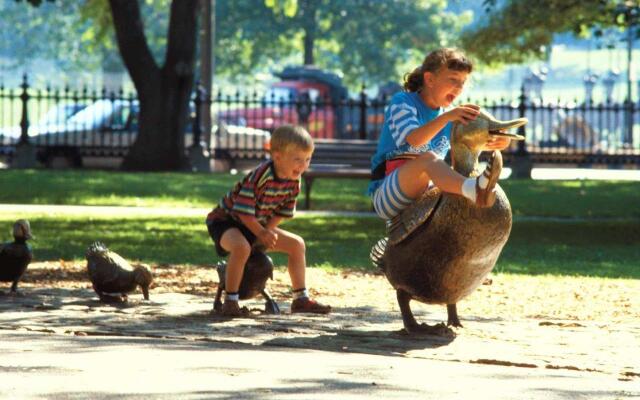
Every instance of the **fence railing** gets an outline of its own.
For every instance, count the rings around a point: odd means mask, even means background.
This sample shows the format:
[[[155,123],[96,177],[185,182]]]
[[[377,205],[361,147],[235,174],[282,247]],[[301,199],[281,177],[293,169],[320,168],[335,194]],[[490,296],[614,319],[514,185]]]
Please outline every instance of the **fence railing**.
[[[106,91],[37,89],[31,88],[25,75],[21,87],[10,89],[0,86],[0,154],[11,154],[18,142],[27,142],[36,146],[41,153],[55,149],[69,151],[80,150],[78,157],[85,153],[100,156],[123,156],[135,139],[138,127],[138,102],[134,93],[110,93]],[[303,124],[315,138],[376,140],[382,127],[387,97],[368,97],[364,90],[355,97],[347,98],[314,97],[302,94],[285,96],[273,92],[265,94],[237,92],[231,95],[218,92],[210,96],[202,92],[192,99],[192,119],[198,121],[195,115],[203,109],[211,110],[214,129],[210,134],[203,132],[202,138],[210,139],[207,145],[213,154],[236,158],[264,158],[263,139],[277,126],[284,123]],[[529,100],[523,92],[517,99],[486,100],[467,100],[479,104],[500,119],[527,117],[530,122],[519,131],[527,138],[524,142],[514,143],[505,153],[508,157],[527,156],[535,162],[576,163],[640,164],[640,109],[636,103],[582,103],[567,101],[545,102]],[[194,130],[192,121],[185,129],[186,133],[199,133],[199,122]]]

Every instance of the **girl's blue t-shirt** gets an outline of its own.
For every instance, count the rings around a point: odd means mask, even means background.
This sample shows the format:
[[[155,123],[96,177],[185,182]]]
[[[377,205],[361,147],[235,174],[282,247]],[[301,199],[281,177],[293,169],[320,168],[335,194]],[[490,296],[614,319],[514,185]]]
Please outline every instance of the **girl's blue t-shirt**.
[[[435,109],[429,108],[422,100],[418,92],[400,92],[393,96],[385,111],[385,117],[376,152],[372,158],[371,168],[373,172],[380,163],[399,156],[409,154],[419,154],[431,151],[441,158],[445,157],[450,148],[451,123],[449,123],[427,143],[417,147],[411,146],[406,140],[407,135],[417,128],[436,118],[445,111],[441,108]],[[372,195],[383,180],[375,180],[370,183],[368,193]]]

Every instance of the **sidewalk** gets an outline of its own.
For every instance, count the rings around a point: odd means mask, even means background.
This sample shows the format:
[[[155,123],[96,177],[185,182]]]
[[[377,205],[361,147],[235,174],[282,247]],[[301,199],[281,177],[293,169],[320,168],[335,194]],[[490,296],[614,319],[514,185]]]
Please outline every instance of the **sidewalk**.
[[[119,307],[100,304],[90,289],[30,289],[21,297],[0,296],[0,369],[3,383],[0,387],[1,398],[94,399],[133,398],[186,399],[424,399],[617,399],[640,396],[637,356],[640,327],[637,323],[614,325],[604,322],[541,321],[509,318],[490,320],[477,316],[465,316],[465,327],[454,335],[417,337],[401,333],[397,309],[372,306],[338,307],[333,314],[326,316],[290,315],[285,305],[281,316],[265,316],[253,310],[253,318],[222,320],[210,316],[211,299],[200,296],[170,293],[153,294],[151,302],[143,302],[139,295],[132,295],[129,306]],[[419,318],[431,324],[441,321],[444,316],[442,312],[418,313]],[[258,301],[246,305],[258,308],[263,305]]]
[[[204,219],[212,208],[165,207],[147,207],[125,206],[96,206],[74,205],[35,205],[13,204],[0,204],[0,213],[13,213],[17,215],[20,213],[43,213],[51,215],[63,215],[67,214],[80,215],[107,215],[111,217],[142,216],[167,216],[201,217]],[[295,214],[303,216],[309,215],[326,216],[332,216],[336,215],[358,217],[371,217],[375,216],[375,212],[332,211],[314,211],[298,210]]]

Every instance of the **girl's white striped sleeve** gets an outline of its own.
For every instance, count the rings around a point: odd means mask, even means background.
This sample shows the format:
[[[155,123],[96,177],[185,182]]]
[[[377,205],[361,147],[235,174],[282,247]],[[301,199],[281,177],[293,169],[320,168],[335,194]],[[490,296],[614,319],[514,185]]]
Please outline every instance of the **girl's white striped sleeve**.
[[[420,126],[418,119],[416,108],[404,103],[399,104],[393,104],[390,106],[389,113],[390,123],[389,125],[391,134],[395,142],[398,147],[405,143],[407,135]]]

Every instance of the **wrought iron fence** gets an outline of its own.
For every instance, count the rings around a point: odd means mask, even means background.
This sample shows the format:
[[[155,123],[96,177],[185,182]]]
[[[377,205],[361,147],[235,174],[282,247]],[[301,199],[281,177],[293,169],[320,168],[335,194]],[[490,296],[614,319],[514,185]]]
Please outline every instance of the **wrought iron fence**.
[[[202,134],[215,157],[258,158],[265,156],[265,139],[274,128],[283,123],[303,124],[315,138],[376,140],[381,130],[388,96],[369,97],[364,90],[356,96],[348,98],[333,98],[308,95],[284,96],[272,91],[262,94],[256,92],[227,94],[216,92],[211,96],[197,90],[192,100],[192,120],[184,132],[200,137],[200,110],[211,110],[213,130]],[[76,157],[88,154],[95,156],[123,156],[135,139],[138,126],[138,102],[135,93],[109,93],[105,91],[38,89],[31,88],[25,75],[21,88],[10,89],[0,86],[0,154],[11,154],[18,142],[28,142],[36,146],[43,161],[48,153],[76,151]],[[524,142],[515,143],[505,152],[507,157],[526,156],[539,162],[615,163],[640,163],[640,109],[636,103],[546,102],[528,100],[524,92],[517,99],[486,100],[467,100],[483,106],[501,120],[526,116],[530,122],[519,131],[527,138]]]

